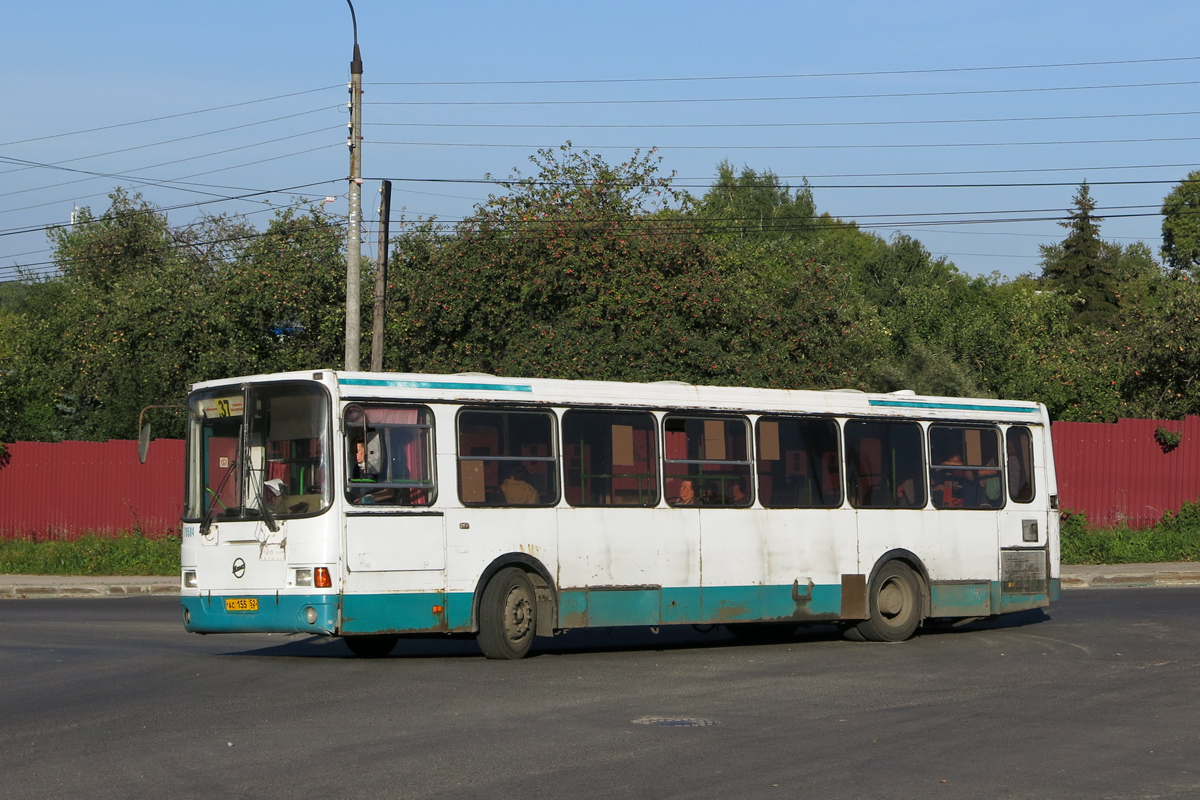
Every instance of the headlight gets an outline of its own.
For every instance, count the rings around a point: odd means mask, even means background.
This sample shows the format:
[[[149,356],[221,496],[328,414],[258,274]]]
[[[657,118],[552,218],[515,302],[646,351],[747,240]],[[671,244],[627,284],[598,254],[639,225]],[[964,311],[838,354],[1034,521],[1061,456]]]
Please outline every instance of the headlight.
[[[313,578],[311,569],[295,569],[295,586],[312,586],[312,582]]]
[[[197,573],[194,571],[185,571],[183,578],[183,584],[185,588],[198,588]]]

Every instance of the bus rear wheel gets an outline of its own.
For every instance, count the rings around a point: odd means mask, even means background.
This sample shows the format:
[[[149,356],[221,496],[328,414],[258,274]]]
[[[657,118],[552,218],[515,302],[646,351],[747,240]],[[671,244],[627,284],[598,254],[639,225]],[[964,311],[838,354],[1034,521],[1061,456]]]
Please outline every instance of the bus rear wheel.
[[[361,658],[381,658],[387,656],[395,647],[399,639],[399,635],[389,634],[381,634],[377,635],[352,635],[343,637],[343,641],[354,655]]]
[[[500,571],[489,582],[485,588],[480,602],[478,643],[486,658],[515,660],[522,658],[528,653],[537,629],[537,601],[533,585],[524,571],[513,566]]]
[[[923,602],[921,581],[911,568],[899,561],[893,561],[884,565],[875,576],[868,593],[869,617],[856,625],[847,632],[849,638],[878,642],[897,642],[906,640],[914,634],[921,621]]]

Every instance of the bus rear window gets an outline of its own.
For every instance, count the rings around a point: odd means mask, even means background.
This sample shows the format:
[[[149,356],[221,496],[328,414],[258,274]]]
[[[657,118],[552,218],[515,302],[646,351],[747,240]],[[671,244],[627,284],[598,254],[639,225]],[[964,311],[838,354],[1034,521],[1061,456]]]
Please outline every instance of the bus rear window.
[[[1022,426],[1014,426],[1007,430],[1007,472],[1009,488],[1009,496],[1012,501],[1020,503],[1028,503],[1034,501],[1035,493],[1033,474],[1034,466],[1032,436],[1029,428]]]

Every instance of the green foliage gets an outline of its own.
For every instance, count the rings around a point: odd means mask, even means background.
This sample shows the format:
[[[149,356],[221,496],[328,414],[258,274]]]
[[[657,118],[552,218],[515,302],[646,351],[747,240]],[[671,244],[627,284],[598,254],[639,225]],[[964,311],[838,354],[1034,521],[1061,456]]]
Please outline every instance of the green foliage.
[[[0,373],[0,437],[35,440],[134,438],[140,409],[148,405],[181,403],[190,382],[250,373],[335,366],[343,342],[341,228],[319,210],[279,212],[262,236],[239,218],[209,218],[179,231],[168,228],[166,216],[140,198],[118,190],[111,195],[111,208],[99,217],[83,208],[76,226],[50,231],[60,274],[44,280],[23,282],[17,321],[0,317],[0,350],[10,353]],[[155,416],[156,433],[166,436],[182,435],[181,416],[161,413]]]
[[[431,372],[477,371],[513,375],[823,388],[848,388],[1042,400],[1056,419],[1106,421],[1125,415],[1175,418],[1200,411],[1200,297],[1191,245],[1200,173],[1192,173],[1164,203],[1164,272],[1146,245],[1103,242],[1088,184],[1081,185],[1063,242],[1043,247],[1043,277],[971,278],[906,234],[886,239],[819,211],[811,188],[787,186],[771,171],[720,163],[710,188],[699,198],[676,192],[653,151],[614,165],[568,144],[534,154],[528,176],[518,171],[450,233],[428,220],[395,239],[384,368]],[[139,196],[116,190],[103,214],[82,209],[78,225],[49,233],[59,268],[55,276],[0,283],[0,441],[131,438],[142,406],[179,402],[190,383],[211,378],[340,366],[344,341],[344,227],[318,208],[281,211],[261,233],[237,217],[211,217],[179,229]],[[180,436],[183,418],[170,412],[153,412],[157,435]],[[370,275],[364,281],[363,330],[368,331]]]
[[[1166,196],[1162,208],[1163,221],[1162,226],[1162,257],[1169,267],[1177,272],[1190,274],[1194,278],[1200,278],[1200,170],[1191,173]]]
[[[1111,528],[1098,528],[1090,526],[1083,514],[1064,513],[1061,527],[1061,559],[1064,564],[1106,564],[1181,562],[1200,561],[1200,503],[1184,503],[1178,514],[1168,511],[1156,525],[1143,529],[1133,529],[1123,525]]]
[[[810,236],[813,232],[816,206],[806,180],[802,188],[794,192],[771,171],[758,172],[745,166],[740,174],[735,174],[733,167],[727,160],[717,165],[717,175],[712,186],[699,201],[692,200],[694,215],[702,220],[704,234],[716,240],[739,240],[761,238],[776,240]]]
[[[12,574],[69,575],[166,576],[179,575],[181,539],[177,536],[150,538],[134,532],[115,537],[87,535],[74,541],[54,540],[36,542],[22,539],[0,540],[0,573]]]
[[[1182,275],[1172,279],[1164,279],[1154,287],[1154,291],[1123,314],[1124,348],[1131,368],[1125,391],[1133,414],[1150,418],[1178,419],[1187,414],[1200,414],[1200,384],[1194,378],[1200,371],[1200,288],[1195,281]]]
[[[1104,327],[1116,311],[1117,305],[1116,283],[1117,276],[1112,254],[1105,254],[1104,244],[1099,235],[1099,218],[1093,215],[1096,205],[1091,196],[1089,186],[1085,180],[1073,200],[1075,208],[1067,222],[1058,223],[1069,231],[1061,244],[1041,246],[1043,277],[1051,287],[1074,298],[1076,305],[1075,323],[1081,326]]]

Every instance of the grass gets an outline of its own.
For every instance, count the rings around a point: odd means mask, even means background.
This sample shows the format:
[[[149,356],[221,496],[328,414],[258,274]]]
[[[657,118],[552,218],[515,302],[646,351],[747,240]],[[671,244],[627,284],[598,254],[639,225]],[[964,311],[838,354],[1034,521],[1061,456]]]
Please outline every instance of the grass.
[[[180,540],[179,536],[147,537],[137,532],[114,536],[86,535],[74,541],[57,540],[33,541],[18,539],[0,541],[0,574],[84,575],[143,576],[178,576],[180,567]]]
[[[1067,513],[1062,524],[1061,561],[1065,564],[1106,564],[1181,562],[1200,562],[1200,502],[1184,504],[1178,513],[1169,512],[1154,526],[1143,529],[1133,529],[1123,525],[1111,528],[1100,528],[1089,525],[1084,515]]]

